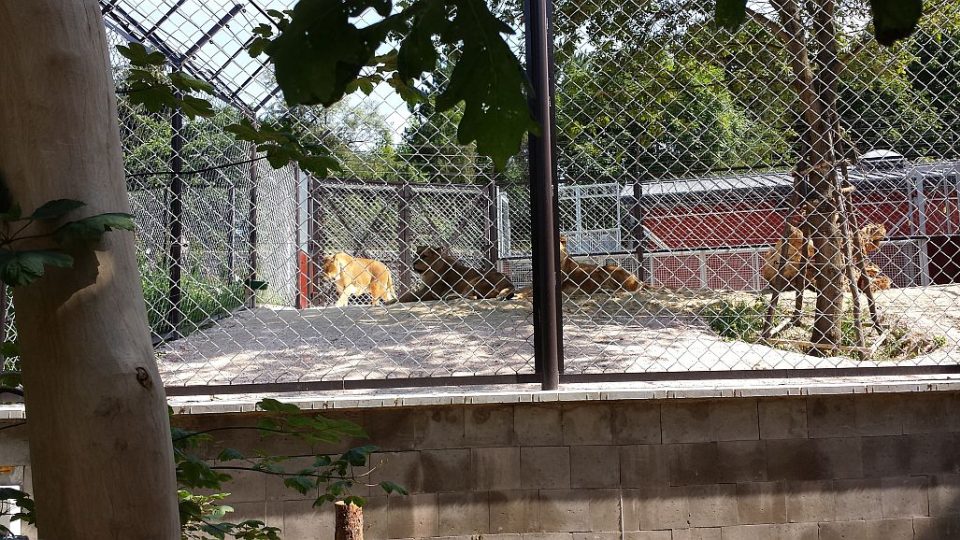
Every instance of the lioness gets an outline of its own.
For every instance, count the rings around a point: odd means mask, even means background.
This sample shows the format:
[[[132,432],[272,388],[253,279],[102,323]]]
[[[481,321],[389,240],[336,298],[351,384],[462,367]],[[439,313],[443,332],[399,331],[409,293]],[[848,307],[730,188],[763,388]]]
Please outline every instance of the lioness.
[[[579,263],[569,256],[566,245],[567,241],[566,237],[560,236],[561,287],[562,291],[569,293],[575,292],[594,293],[600,290],[636,292],[642,287],[642,283],[634,274],[615,264],[595,265]]]
[[[805,237],[801,229],[788,224],[790,233],[787,243],[786,259],[780,272],[790,290],[813,289],[816,273],[814,261],[815,249],[812,240]],[[860,243],[860,248],[864,254],[869,255],[879,249],[886,234],[886,229],[882,224],[870,223],[856,233],[856,241]],[[783,254],[783,241],[781,241],[765,254],[761,271],[762,277],[773,286]],[[891,279],[883,274],[877,265],[868,260],[864,264],[867,275],[871,278],[870,285],[873,291],[889,289],[892,284]],[[866,286],[866,279],[860,276],[860,269],[854,268],[854,274],[857,278],[858,286],[862,291]],[[804,249],[806,252],[807,265],[803,262]],[[806,266],[803,275],[799,274],[802,266]],[[846,276],[843,281],[846,285]]]
[[[373,305],[377,305],[382,301],[391,301],[396,299],[392,276],[388,268],[382,262],[370,259],[352,257],[346,253],[340,252],[332,256],[323,257],[323,269],[325,276],[336,284],[340,296],[335,305],[339,307],[346,306],[351,295],[360,295],[366,293],[371,295]]]
[[[415,271],[419,273],[423,282],[418,289],[406,293],[399,298],[399,302],[429,301],[442,299],[452,296],[457,296],[473,299],[484,299],[505,298],[511,295],[515,288],[513,284],[505,275],[492,269],[483,272],[465,265],[441,248],[433,247],[418,247],[416,260],[413,265]]]
[[[800,290],[811,288],[814,278],[814,265],[807,264],[803,275],[799,275],[803,265],[804,249],[807,261],[812,263],[814,256],[814,246],[812,240],[807,239],[800,228],[788,224],[790,234],[787,240],[786,258],[780,271],[780,275],[787,283],[789,289]],[[784,246],[782,240],[766,253],[761,270],[762,277],[772,285],[777,275],[777,271],[782,259]]]

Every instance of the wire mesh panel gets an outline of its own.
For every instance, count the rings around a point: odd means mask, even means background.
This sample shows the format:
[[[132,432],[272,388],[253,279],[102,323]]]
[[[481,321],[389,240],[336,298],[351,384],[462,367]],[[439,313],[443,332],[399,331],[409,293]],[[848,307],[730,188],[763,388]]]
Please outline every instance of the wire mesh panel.
[[[958,27],[952,21],[958,9],[954,2],[931,2],[917,34],[889,49],[874,42],[865,2],[749,2],[747,22],[734,32],[712,25],[713,5],[684,2],[558,2],[556,6],[557,145],[563,269],[565,358],[568,374],[956,364],[960,276],[956,262],[958,225],[956,119]],[[595,193],[614,184],[620,194],[599,203]]]
[[[747,22],[734,32],[712,25],[714,5],[685,0],[557,2],[554,6],[557,204],[566,374],[604,374],[956,364],[960,330],[960,159],[956,124],[960,69],[960,6],[946,0],[931,1],[917,34],[887,49],[873,41],[865,2],[836,0],[749,2]],[[137,225],[138,255],[149,319],[166,385],[250,390],[249,384],[315,383],[492,375],[513,382],[534,372],[533,319],[534,240],[526,150],[499,171],[474,148],[457,144],[462,106],[440,111],[429,103],[407,104],[385,83],[359,90],[331,107],[286,107],[268,65],[245,50],[270,9],[289,9],[295,0],[154,0],[101,1],[112,44],[136,41],[164,55],[167,66],[211,83],[215,96],[211,118],[188,119],[179,110],[152,113],[134,105],[124,81],[129,65],[112,53],[130,203]],[[233,136],[228,126],[243,119],[259,124],[283,120],[336,159],[339,168],[317,178],[293,165],[274,168],[264,154]],[[496,2],[495,11],[517,31],[510,41],[521,54],[522,5]],[[452,72],[451,47],[422,85],[426,91],[441,88]],[[8,336],[14,333],[10,302],[0,307]]]
[[[461,108],[438,113],[427,104],[409,107],[384,83],[327,108],[285,107],[269,67],[245,52],[256,24],[269,23],[268,10],[293,8],[294,0],[253,2],[169,0],[145,3],[122,1],[101,2],[113,45],[136,41],[165,55],[169,66],[211,83],[216,93],[212,118],[188,120],[175,111],[150,113],[130,103],[124,85],[127,62],[113,51],[131,205],[137,224],[138,249],[147,308],[166,385],[205,388],[272,383],[327,383],[394,378],[532,374],[530,301],[511,298],[517,289],[500,258],[529,267],[530,252],[524,165],[521,157],[501,172],[472,148],[455,143]],[[332,178],[316,178],[292,165],[276,170],[247,143],[238,143],[226,127],[243,118],[261,122],[283,119],[303,134],[306,143],[319,145],[336,158],[340,168]],[[440,66],[430,83],[441,82],[451,67]]]

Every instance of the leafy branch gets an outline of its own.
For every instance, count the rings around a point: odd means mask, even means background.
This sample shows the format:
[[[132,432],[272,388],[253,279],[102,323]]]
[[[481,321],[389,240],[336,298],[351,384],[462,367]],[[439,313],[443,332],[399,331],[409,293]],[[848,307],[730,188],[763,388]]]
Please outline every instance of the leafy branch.
[[[75,260],[65,251],[80,245],[88,245],[99,241],[105,233],[114,230],[133,230],[134,226],[132,216],[125,213],[105,213],[65,222],[49,232],[23,234],[36,224],[50,225],[60,221],[69,214],[85,206],[83,202],[67,199],[60,199],[44,203],[27,216],[23,216],[19,204],[8,202],[0,208],[0,281],[9,286],[20,286],[29,285],[44,275],[47,267],[71,268]],[[24,240],[38,240],[49,239],[56,246],[46,249],[13,250],[13,245]]]
[[[180,496],[181,523],[186,538],[233,538],[274,540],[278,532],[258,521],[230,522],[222,520],[233,509],[220,503],[229,495],[221,491],[233,478],[227,471],[246,471],[282,478],[285,486],[302,494],[315,493],[314,506],[341,501],[363,506],[365,499],[352,493],[354,487],[371,485],[364,482],[370,471],[357,472],[358,468],[366,467],[377,447],[366,445],[350,449],[339,455],[316,454],[308,467],[287,468],[289,461],[297,456],[279,456],[257,452],[250,456],[234,448],[223,448],[211,463],[195,453],[196,449],[216,443],[209,433],[226,430],[256,430],[262,437],[291,436],[310,444],[338,442],[347,438],[366,438],[366,434],[361,427],[351,422],[306,414],[297,406],[272,399],[262,399],[256,406],[267,415],[250,427],[234,426],[197,431],[191,431],[173,428],[173,439],[178,482],[181,487]],[[385,493],[407,494],[402,487],[387,481],[377,484]],[[209,489],[217,492],[212,495],[201,496],[193,493],[193,489]]]
[[[407,495],[406,489],[392,482],[386,481],[370,485],[364,481],[374,469],[357,472],[369,464],[371,455],[378,450],[376,446],[366,445],[350,449],[340,455],[278,456],[255,451],[251,456],[232,448],[223,448],[212,461],[202,458],[198,451],[218,444],[210,433],[227,429],[256,431],[263,438],[282,436],[293,437],[308,443],[337,443],[345,439],[366,438],[365,430],[352,422],[307,414],[295,405],[264,398],[257,405],[257,409],[267,414],[254,425],[193,431],[172,427],[172,440],[178,485],[178,500],[182,539],[196,539],[279,540],[280,530],[259,520],[229,521],[225,519],[235,510],[225,502],[230,494],[224,491],[233,478],[227,471],[253,472],[282,478],[285,486],[302,494],[315,492],[314,506],[340,501],[363,506],[366,499],[351,493],[356,486],[377,486],[387,494]],[[0,502],[6,499],[15,502],[21,510],[11,518],[34,524],[35,514],[33,502],[29,495],[19,490],[0,490]],[[284,467],[292,458],[313,457],[312,463],[305,467],[290,468]],[[197,494],[195,490],[212,490],[210,494]],[[0,526],[0,533],[8,532]],[[172,418],[174,410],[168,409]]]
[[[128,96],[131,103],[141,105],[148,111],[157,113],[167,110],[179,109],[191,119],[199,117],[212,117],[215,113],[212,103],[201,94],[213,95],[213,86],[178,70],[169,71],[167,67],[168,59],[160,52],[147,50],[142,44],[132,42],[125,46],[121,45],[116,48],[131,63],[126,78],[126,87],[120,91]],[[225,126],[224,130],[233,134],[237,140],[250,142],[256,145],[257,151],[262,152],[273,168],[279,169],[294,161],[303,169],[318,176],[326,176],[328,169],[341,170],[337,161],[322,145],[303,143],[304,134],[289,121],[265,121],[257,125],[247,117],[238,122]],[[270,26],[262,25],[254,30],[254,34],[263,36],[270,31]],[[270,10],[271,14],[280,19],[279,25],[283,27],[282,12]],[[260,37],[254,40],[249,47],[256,51]]]
[[[521,65],[503,37],[514,32],[492,13],[484,0],[417,0],[394,14],[390,0],[361,0],[346,2],[335,0],[316,0],[299,2],[293,10],[283,13],[277,24],[279,32],[275,37],[269,24],[258,27],[258,38],[252,43],[251,54],[265,53],[274,65],[277,79],[288,105],[331,105],[355,89],[370,91],[375,82],[386,82],[410,104],[424,100],[414,83],[432,72],[436,66],[438,44],[462,50],[450,79],[437,97],[437,108],[442,111],[464,103],[464,114],[457,133],[460,144],[476,143],[479,152],[492,158],[497,168],[503,168],[508,158],[518,152],[526,132],[537,132],[538,126],[532,119],[527,102],[528,84]],[[382,18],[359,28],[358,15],[373,8]],[[375,55],[376,50],[400,38],[399,49],[386,55]]]
[[[118,52],[130,62],[130,68],[127,72],[126,81],[126,88],[117,91],[126,94],[131,103],[143,106],[146,110],[156,113],[172,109],[179,109],[189,118],[214,116],[213,106],[207,99],[194,95],[194,91],[213,95],[214,89],[209,83],[193,77],[180,70],[168,71],[166,67],[167,59],[161,52],[149,51],[141,43],[131,42],[125,46],[121,45],[117,46]]]

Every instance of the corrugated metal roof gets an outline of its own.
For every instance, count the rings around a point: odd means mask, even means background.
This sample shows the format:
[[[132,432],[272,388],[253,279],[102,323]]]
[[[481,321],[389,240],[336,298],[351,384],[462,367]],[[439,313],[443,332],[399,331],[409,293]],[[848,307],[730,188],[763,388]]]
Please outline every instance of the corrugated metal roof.
[[[743,190],[766,190],[789,189],[793,182],[791,173],[787,171],[679,179],[647,183],[643,183],[643,195],[652,197]],[[934,163],[916,164],[909,164],[903,169],[884,169],[869,167],[851,167],[848,173],[851,182],[855,184],[885,181],[894,181],[917,176],[941,176],[945,174],[957,174],[960,169],[960,161],[943,161]],[[621,191],[621,197],[633,197],[633,184],[626,184]]]

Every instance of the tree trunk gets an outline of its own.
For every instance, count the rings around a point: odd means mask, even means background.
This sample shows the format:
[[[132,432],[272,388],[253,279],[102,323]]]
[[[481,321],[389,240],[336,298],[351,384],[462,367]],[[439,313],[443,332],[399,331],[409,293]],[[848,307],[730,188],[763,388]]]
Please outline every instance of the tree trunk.
[[[341,501],[335,504],[335,540],[363,540],[363,519],[362,508],[352,503],[347,504]]]
[[[164,393],[153,353],[134,252],[134,239],[131,233],[110,232],[95,250],[76,251],[74,269],[51,269],[39,282],[13,290],[23,363],[33,482],[41,536],[48,539],[179,539],[179,531],[172,447]],[[87,202],[86,213],[128,211],[115,98],[103,21],[97,0],[32,0],[0,2],[0,172],[26,213],[50,199],[69,198]],[[22,242],[19,248],[46,247],[45,240]]]
[[[811,342],[824,347],[812,347],[811,355],[829,355],[841,342],[840,319],[843,309],[844,294],[843,283],[843,240],[838,221],[835,139],[833,128],[836,104],[835,98],[825,101],[823,91],[815,79],[800,11],[796,0],[778,0],[773,2],[781,20],[788,62],[794,75],[793,86],[798,95],[802,123],[806,132],[799,135],[808,139],[807,154],[800,163],[801,175],[808,177],[809,187],[807,217],[811,227],[814,250],[815,286],[817,290],[816,310]],[[821,31],[816,32],[818,41],[827,39],[825,30],[834,33],[832,24],[825,29],[821,19]],[[829,79],[828,92],[832,92],[833,79]],[[821,48],[830,43],[819,43]],[[823,9],[819,2],[814,4]],[[829,13],[832,20],[832,9]]]

